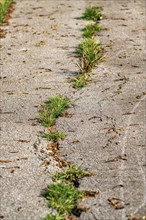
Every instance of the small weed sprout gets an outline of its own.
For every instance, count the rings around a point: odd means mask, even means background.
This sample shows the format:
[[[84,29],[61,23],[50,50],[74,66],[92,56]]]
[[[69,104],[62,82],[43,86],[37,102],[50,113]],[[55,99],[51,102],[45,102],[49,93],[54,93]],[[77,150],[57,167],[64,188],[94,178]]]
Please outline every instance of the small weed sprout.
[[[78,89],[80,89],[87,85],[91,80],[91,79],[88,75],[84,74],[82,75],[81,75],[77,77],[70,80],[72,84],[73,88]]]
[[[41,123],[44,127],[49,127],[53,125],[54,123],[55,125],[56,118],[57,118],[68,108],[71,103],[71,101],[69,99],[65,98],[62,96],[53,96],[49,101],[45,102],[45,103],[42,107],[42,108],[39,112],[39,119]]]
[[[45,138],[50,141],[55,142],[56,142],[60,139],[64,140],[62,139],[64,139],[66,135],[62,132],[56,132],[52,133],[45,133],[41,136],[44,138]]]
[[[2,0],[4,1],[0,1],[0,24],[4,22],[5,21],[4,18],[8,10],[10,5],[12,4],[13,0]]]
[[[83,36],[83,37],[88,38],[92,38],[95,34],[95,33],[100,31],[104,29],[102,26],[97,23],[95,24],[88,24],[83,30],[82,28]]]
[[[87,20],[98,21],[102,18],[103,15],[102,15],[101,11],[103,10],[102,6],[92,6],[94,7],[89,7],[85,9],[85,11],[82,16],[81,19]]]
[[[65,216],[59,214],[53,215],[54,214],[49,214],[44,218],[41,220],[65,220]]]
[[[49,185],[45,192],[44,191],[44,196],[48,202],[49,206],[50,207],[57,210],[58,214],[63,215],[67,215],[71,214],[77,205],[78,200],[83,198],[84,197],[84,193],[81,191],[75,188],[72,183],[66,183],[60,182],[62,183],[56,183]]]
[[[61,172],[54,175],[53,179],[56,180],[62,180],[60,181],[65,180],[70,182],[74,182],[73,183],[85,177],[90,177],[88,176],[94,175],[92,173],[84,170],[80,168],[77,168],[73,166],[71,166],[67,169],[65,169]]]

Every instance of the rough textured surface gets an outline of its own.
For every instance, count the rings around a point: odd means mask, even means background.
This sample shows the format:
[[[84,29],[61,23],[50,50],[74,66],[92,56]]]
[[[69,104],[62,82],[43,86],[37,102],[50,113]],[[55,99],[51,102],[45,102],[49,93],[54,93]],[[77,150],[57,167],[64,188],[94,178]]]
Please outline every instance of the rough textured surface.
[[[128,0],[94,1],[44,0],[39,1],[33,0],[16,1],[15,10],[8,26],[4,27],[7,31],[6,37],[1,40],[1,90],[2,94],[1,111],[1,197],[1,218],[5,220],[38,220],[47,213],[48,209],[44,200],[40,195],[41,190],[51,181],[51,174],[58,169],[54,160],[45,153],[47,142],[42,139],[38,133],[44,129],[37,123],[37,106],[54,94],[62,94],[74,100],[75,104],[69,111],[73,117],[63,117],[57,120],[57,128],[65,131],[68,136],[61,144],[61,150],[62,156],[85,168],[96,171],[96,175],[81,181],[81,188],[100,191],[98,197],[85,201],[90,208],[88,212],[82,214],[80,219],[85,220],[127,220],[127,214],[134,213],[138,216],[144,216],[145,193],[145,145],[144,124],[145,102],[144,83],[145,79],[144,72],[144,32],[145,4],[143,0],[127,1]],[[67,81],[68,77],[72,76],[77,70],[74,61],[74,47],[81,41],[81,34],[80,29],[85,26],[86,22],[77,19],[88,5],[95,5],[96,3],[103,4],[106,17],[101,23],[108,29],[98,35],[105,48],[106,54],[105,62],[101,63],[93,72],[93,82],[82,90],[75,92]],[[112,198],[120,199],[123,209],[114,209],[108,200]],[[49,166],[45,167],[43,161],[50,162]]]

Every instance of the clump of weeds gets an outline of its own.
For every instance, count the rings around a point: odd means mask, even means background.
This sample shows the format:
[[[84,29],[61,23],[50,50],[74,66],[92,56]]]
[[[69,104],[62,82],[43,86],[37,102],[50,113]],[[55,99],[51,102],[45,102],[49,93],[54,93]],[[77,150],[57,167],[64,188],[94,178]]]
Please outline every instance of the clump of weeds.
[[[88,24],[83,30],[82,28],[83,36],[83,37],[88,38],[90,38],[94,36],[96,32],[98,32],[104,30],[104,27],[100,25],[97,23],[93,24]]]
[[[87,73],[91,71],[94,67],[103,57],[103,49],[100,43],[97,43],[95,39],[90,38],[86,38],[77,46],[76,50],[76,54],[80,57],[80,61],[79,66],[80,69],[83,73],[83,71]]]
[[[52,215],[54,214],[49,214],[44,218],[41,220],[65,220],[65,216],[58,214],[54,215],[56,214]]]
[[[60,132],[56,131],[57,132],[49,133],[45,133],[41,136],[44,138],[45,138],[50,141],[55,142],[59,141],[59,139],[63,140],[65,137],[66,136],[64,132]]]
[[[65,183],[61,182],[59,183],[54,183],[48,186],[43,195],[45,195],[44,196],[48,202],[49,207],[56,209],[56,210],[59,215],[68,216],[73,213],[73,211],[77,206],[77,204],[78,200],[83,198],[84,197],[84,193],[74,187],[73,183]]]
[[[93,175],[93,173],[87,171],[80,168],[76,168],[74,165],[70,165],[67,169],[65,169],[61,172],[58,173],[53,176],[53,179],[56,180],[64,181],[64,180],[68,182],[72,182],[77,188],[79,185],[79,180],[85,177],[89,177]]]
[[[84,39],[83,39],[81,43],[77,46],[76,51],[76,55],[77,53],[79,57],[84,57],[85,55],[90,62],[94,59],[96,58],[97,54],[97,53],[101,52],[101,44],[96,42],[96,40],[94,39],[86,38]]]
[[[6,13],[7,13],[10,6],[13,2],[13,0],[1,0],[0,3],[0,24],[5,22],[5,18],[4,20]]]
[[[43,105],[41,110],[39,110],[39,119],[41,123],[44,127],[49,127],[55,124],[56,118],[57,118],[70,106],[71,102],[70,100],[62,96],[54,96],[50,98],[48,102],[47,100],[44,105]]]
[[[82,75],[81,73],[81,75],[77,77],[70,80],[70,81],[72,84],[73,88],[78,89],[80,89],[86,86],[91,80],[91,79],[88,75],[84,74]]]
[[[103,49],[100,43],[97,43],[95,39],[93,38],[84,38],[82,42],[78,45],[76,49],[76,53],[79,58],[79,62],[75,64],[77,65],[79,69],[80,75],[75,78],[70,80],[72,84],[73,88],[80,89],[87,85],[91,80],[91,78],[89,75],[89,74],[93,69],[96,65],[97,63],[103,59]]]
[[[103,16],[101,10],[102,12],[103,8],[102,6],[92,6],[94,7],[89,7],[85,9],[85,11],[82,16],[81,19],[88,20],[97,21],[101,20]]]

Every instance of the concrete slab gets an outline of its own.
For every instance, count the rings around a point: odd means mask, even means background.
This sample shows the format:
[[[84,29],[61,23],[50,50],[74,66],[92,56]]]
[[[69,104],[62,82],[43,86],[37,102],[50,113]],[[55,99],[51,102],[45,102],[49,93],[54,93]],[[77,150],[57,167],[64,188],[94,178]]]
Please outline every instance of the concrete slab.
[[[9,26],[4,27],[7,31],[6,37],[1,40],[1,130],[1,218],[5,220],[39,220],[48,212],[48,208],[44,200],[40,195],[41,190],[51,182],[51,175],[58,169],[54,160],[43,153],[48,143],[43,140],[38,133],[44,129],[37,122],[37,106],[53,95],[58,94],[64,95],[75,101],[75,105],[68,111],[73,114],[71,118],[62,117],[57,120],[57,128],[64,131],[68,136],[61,144],[61,152],[63,157],[79,166],[96,171],[96,175],[81,181],[81,188],[100,191],[98,196],[85,202],[90,208],[88,212],[81,214],[80,220],[126,220],[128,214],[133,213],[137,216],[145,216],[145,210],[145,126],[144,122],[145,106],[144,43],[144,36],[145,4],[144,0],[120,0],[102,1],[86,0],[75,1],[63,0],[50,1],[44,0],[25,0],[16,2],[15,9]],[[73,52],[75,47],[81,40],[81,30],[87,22],[75,19],[83,13],[85,6],[97,4],[103,5],[106,18],[100,22],[108,29],[96,36],[102,41],[105,48],[106,60],[93,71],[93,82],[82,90],[76,91],[71,87],[67,80],[77,69]],[[114,209],[108,200],[114,198],[120,199],[124,209]],[[41,164],[45,159],[50,163],[47,169]]]

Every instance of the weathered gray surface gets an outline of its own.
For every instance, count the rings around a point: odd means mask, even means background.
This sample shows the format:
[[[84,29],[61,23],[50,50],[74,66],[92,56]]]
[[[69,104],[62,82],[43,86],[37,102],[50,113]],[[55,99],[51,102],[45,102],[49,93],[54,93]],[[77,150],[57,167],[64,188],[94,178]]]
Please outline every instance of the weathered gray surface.
[[[70,118],[60,118],[57,122],[57,127],[65,131],[68,135],[65,141],[61,143],[62,147],[62,154],[69,160],[85,168],[96,171],[96,175],[81,181],[81,188],[86,189],[99,190],[99,194],[96,198],[86,201],[90,208],[88,212],[81,215],[81,220],[125,220],[128,213],[136,213],[139,217],[144,215],[145,156],[144,114],[145,110],[144,83],[144,20],[145,16],[144,1],[140,0],[134,1],[76,1],[56,1],[45,0],[37,1],[32,0],[26,1],[16,1],[15,10],[9,26],[5,27],[8,33],[5,38],[1,40],[1,86],[2,97],[1,108],[1,159],[13,161],[8,163],[1,163],[1,214],[5,220],[38,220],[48,212],[44,199],[40,197],[40,192],[50,181],[51,175],[57,168],[52,158],[47,172],[42,162],[47,158],[41,150],[46,148],[47,143],[39,137],[39,133],[42,129],[35,119],[37,115],[37,106],[53,94],[61,94],[75,100],[75,106],[69,110],[74,115]],[[109,29],[102,32],[99,37],[106,49],[106,61],[100,64],[94,71],[94,81],[87,87],[75,93],[66,80],[77,69],[74,64],[73,49],[80,41],[81,34],[80,30],[87,22],[74,19],[80,16],[85,7],[91,4],[99,3],[103,5],[106,18],[101,22]],[[108,199],[113,198],[123,199],[124,209],[116,210],[109,204]],[[126,154],[123,159],[119,159],[114,162],[104,162]]]

